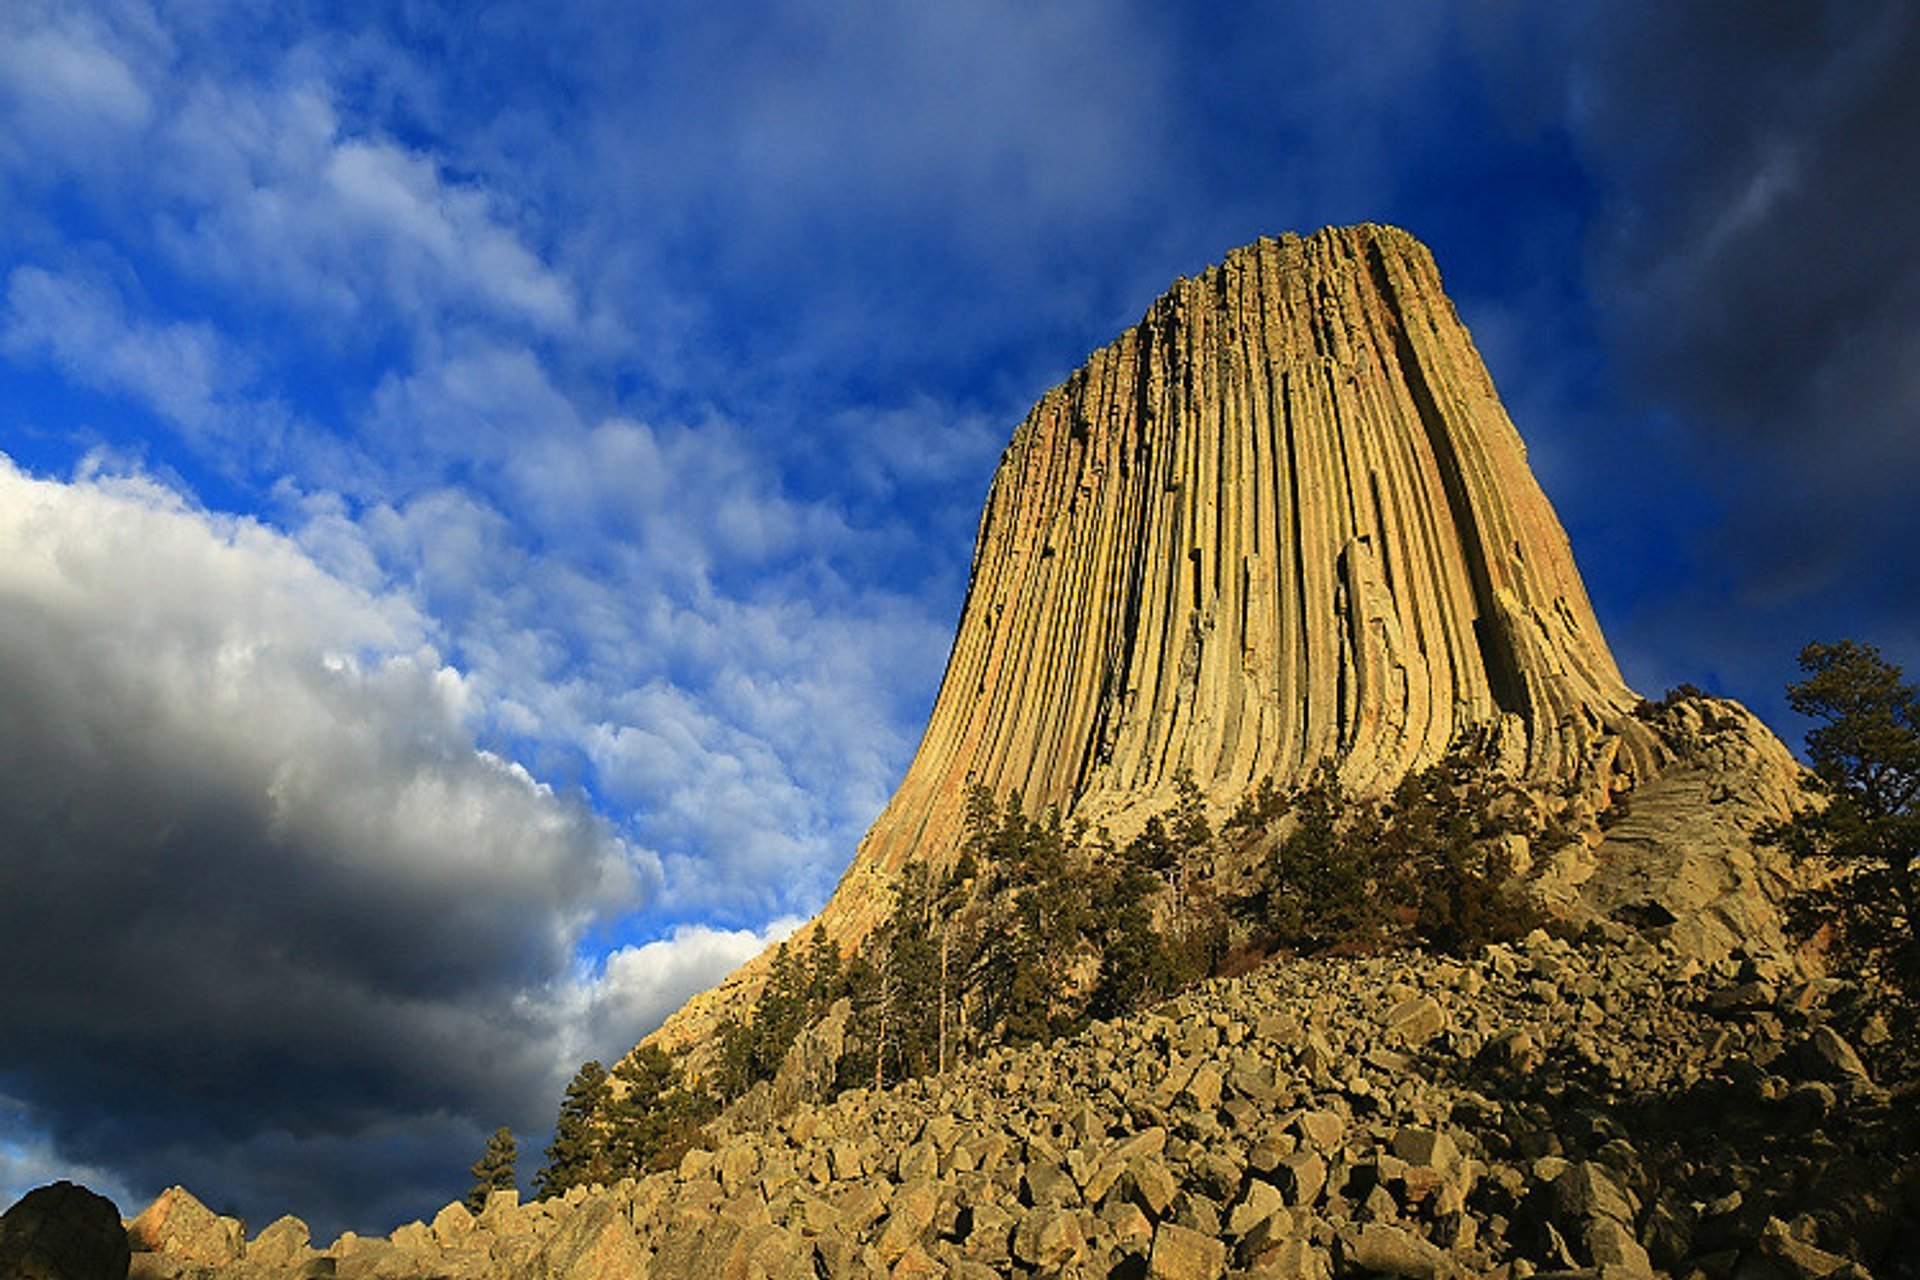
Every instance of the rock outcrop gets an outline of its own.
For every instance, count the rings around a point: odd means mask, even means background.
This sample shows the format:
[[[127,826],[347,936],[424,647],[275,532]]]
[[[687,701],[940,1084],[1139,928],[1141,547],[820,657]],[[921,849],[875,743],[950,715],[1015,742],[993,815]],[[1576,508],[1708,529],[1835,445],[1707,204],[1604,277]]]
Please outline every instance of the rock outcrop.
[[[1920,1252],[1920,1095],[1874,1076],[1871,1045],[1849,1043],[1856,993],[1840,981],[1769,982],[1747,957],[1710,964],[1623,926],[1597,925],[1575,944],[1540,932],[1466,962],[1417,954],[1277,962],[1042,1048],[1007,1050],[879,1093],[860,1089],[769,1121],[732,1115],[672,1170],[531,1204],[499,1191],[477,1217],[454,1205],[381,1241],[351,1237],[293,1259],[269,1227],[235,1259],[192,1272],[205,1280],[287,1277],[611,1280],[615,1277],[826,1277],[1160,1276],[1178,1280],[1449,1276],[1802,1280],[1911,1275]]]
[[[848,950],[884,917],[899,868],[916,861],[940,871],[959,856],[967,792],[976,785],[1106,827],[1122,840],[1173,801],[1175,778],[1190,772],[1218,816],[1265,778],[1286,790],[1333,760],[1349,792],[1377,796],[1455,747],[1472,746],[1554,797],[1569,825],[1598,839],[1598,816],[1675,763],[1670,739],[1641,715],[1602,636],[1564,534],[1427,250],[1403,230],[1369,225],[1259,241],[1170,290],[1136,324],[1041,399],[1015,433],[991,484],[956,642],[923,741],[899,789],[865,837],[820,922]],[[1677,876],[1695,887],[1688,911],[1727,896],[1702,859],[1751,842],[1750,815],[1715,811],[1656,827],[1652,809],[1605,852],[1552,869],[1547,898],[1687,898],[1666,882]],[[692,1001],[652,1038],[673,1053],[697,1052],[722,1017],[740,1017],[764,977],[764,960]],[[1792,759],[1755,720],[1749,723],[1766,772]],[[1633,852],[1633,871],[1617,882],[1594,878],[1615,849]],[[1708,829],[1708,852],[1689,861],[1674,850]]]

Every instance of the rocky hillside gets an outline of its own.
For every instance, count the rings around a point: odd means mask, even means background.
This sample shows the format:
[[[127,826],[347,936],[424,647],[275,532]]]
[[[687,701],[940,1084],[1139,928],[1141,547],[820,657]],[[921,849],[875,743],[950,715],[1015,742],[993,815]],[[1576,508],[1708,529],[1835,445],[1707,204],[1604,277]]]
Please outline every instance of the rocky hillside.
[[[1762,951],[1705,964],[1675,940],[1599,923],[1575,944],[1540,932],[1466,962],[1415,954],[1277,962],[1039,1049],[1007,1051],[881,1093],[862,1090],[764,1122],[725,1120],[672,1170],[531,1205],[499,1192],[476,1217],[456,1204],[381,1241],[348,1236],[316,1251],[290,1218],[252,1236],[173,1191],[133,1223],[133,1277],[491,1278],[988,1276],[1337,1277],[1369,1275],[1797,1280],[1912,1275],[1920,1252],[1920,1091],[1876,1078],[1868,1064],[1886,1031],[1843,982],[1795,980],[1790,960]]]

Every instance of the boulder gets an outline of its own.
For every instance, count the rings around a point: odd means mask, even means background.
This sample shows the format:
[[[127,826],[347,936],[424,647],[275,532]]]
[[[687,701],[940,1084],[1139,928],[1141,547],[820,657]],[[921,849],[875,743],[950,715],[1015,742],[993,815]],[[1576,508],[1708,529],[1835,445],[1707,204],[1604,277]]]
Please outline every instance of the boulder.
[[[33,1189],[0,1216],[0,1276],[10,1280],[126,1280],[131,1250],[117,1207],[109,1199],[67,1180]]]
[[[245,1248],[245,1256],[249,1264],[264,1268],[291,1266],[304,1261],[314,1253],[310,1246],[310,1229],[302,1219],[288,1215],[275,1220],[260,1232]]]
[[[1386,1223],[1369,1223],[1350,1230],[1340,1237],[1341,1255],[1345,1269],[1403,1278],[1407,1280],[1437,1280],[1454,1274],[1454,1266],[1445,1253],[1430,1242],[1404,1227]]]
[[[651,1258],[649,1250],[639,1241],[632,1224],[610,1197],[603,1195],[588,1198],[551,1233],[538,1255],[539,1274],[554,1280],[645,1280]]]
[[[236,1219],[215,1214],[184,1188],[176,1185],[163,1192],[128,1225],[127,1232],[133,1251],[156,1253],[200,1266],[216,1267],[237,1260],[244,1254],[245,1226]]]
[[[1850,1044],[1829,1025],[1823,1023],[1815,1027],[1809,1038],[1809,1047],[1814,1057],[1828,1078],[1856,1090],[1872,1090],[1873,1082],[1863,1062]]]
[[[1168,1221],[1157,1228],[1149,1260],[1149,1274],[1157,1280],[1216,1280],[1225,1273],[1227,1259],[1226,1246],[1217,1239]]]
[[[1079,1261],[1086,1254],[1086,1243],[1077,1219],[1072,1213],[1053,1205],[1032,1210],[1019,1220],[1013,1231],[1011,1245],[1012,1257],[1033,1269],[1060,1268]]]
[[[1432,996],[1418,995],[1400,1001],[1387,1012],[1384,1024],[1389,1037],[1401,1044],[1411,1046],[1420,1044],[1438,1034],[1446,1025],[1446,1012]]]

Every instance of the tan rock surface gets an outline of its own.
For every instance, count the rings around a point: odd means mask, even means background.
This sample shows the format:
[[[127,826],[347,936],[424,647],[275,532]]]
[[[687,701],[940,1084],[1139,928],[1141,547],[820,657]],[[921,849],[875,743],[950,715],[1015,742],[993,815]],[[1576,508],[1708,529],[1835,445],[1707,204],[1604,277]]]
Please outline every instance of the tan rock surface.
[[[245,1232],[243,1224],[236,1219],[215,1214],[184,1188],[177,1185],[164,1191],[128,1225],[128,1236],[134,1252],[155,1254],[202,1266],[215,1266],[238,1259],[244,1251]]]

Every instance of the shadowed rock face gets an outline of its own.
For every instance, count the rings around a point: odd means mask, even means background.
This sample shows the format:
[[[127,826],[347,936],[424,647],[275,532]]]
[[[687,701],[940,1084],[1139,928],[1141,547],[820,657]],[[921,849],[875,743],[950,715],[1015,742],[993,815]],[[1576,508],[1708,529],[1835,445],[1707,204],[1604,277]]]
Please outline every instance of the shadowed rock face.
[[[900,788],[865,838],[821,922],[845,946],[882,918],[893,874],[914,859],[944,868],[958,855],[966,793],[974,783],[1129,834],[1172,801],[1174,777],[1188,769],[1220,811],[1268,776],[1283,787],[1305,782],[1322,761],[1336,760],[1349,790],[1378,794],[1463,741],[1491,748],[1510,773],[1584,797],[1590,813],[1663,762],[1600,632],[1566,539],[1427,249],[1401,229],[1367,225],[1255,242],[1195,278],[1179,280],[1139,321],[1043,397],[1016,431],[991,484],[955,646],[921,746]],[[675,1017],[657,1037],[671,1049],[693,1044],[759,971],[752,966]]]

